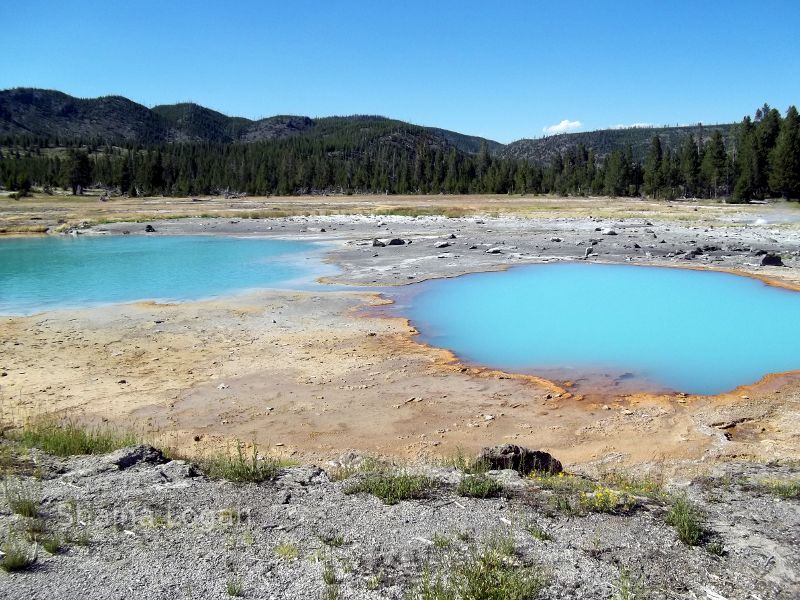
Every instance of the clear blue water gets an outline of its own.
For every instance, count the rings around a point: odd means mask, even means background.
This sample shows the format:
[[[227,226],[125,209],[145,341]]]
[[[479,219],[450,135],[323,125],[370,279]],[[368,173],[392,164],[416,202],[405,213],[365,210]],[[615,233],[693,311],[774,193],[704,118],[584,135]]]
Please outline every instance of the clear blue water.
[[[319,247],[311,243],[266,239],[201,236],[59,236],[42,238],[16,238],[0,240],[0,314],[30,314],[50,309],[147,300],[166,301],[196,300],[258,288],[291,287],[302,281],[310,281],[326,269],[318,259]]]
[[[422,341],[451,350],[464,361],[509,371],[537,374],[563,381],[570,380],[596,386],[600,380],[630,391],[660,389],[699,394],[716,394],[758,381],[766,374],[800,369],[800,293],[767,285],[755,279],[722,273],[632,266],[564,263],[521,267],[502,272],[477,274],[422,283],[412,295],[399,301],[398,308],[420,332]]]

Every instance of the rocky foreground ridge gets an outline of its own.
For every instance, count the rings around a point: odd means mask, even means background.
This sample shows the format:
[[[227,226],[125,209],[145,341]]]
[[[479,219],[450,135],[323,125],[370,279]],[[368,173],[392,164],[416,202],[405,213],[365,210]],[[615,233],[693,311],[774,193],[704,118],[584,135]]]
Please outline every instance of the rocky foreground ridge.
[[[480,464],[457,457],[439,466],[396,466],[351,454],[324,466],[283,467],[241,454],[228,463],[227,476],[244,480],[255,471],[265,477],[260,483],[214,479],[189,462],[171,459],[150,446],[132,446],[104,455],[58,458],[34,449],[23,451],[2,439],[4,497],[0,505],[4,569],[20,559],[19,569],[0,573],[0,597],[9,599],[212,598],[559,598],[796,598],[800,592],[800,507],[797,496],[798,468],[792,465],[728,463],[716,464],[705,477],[664,483],[653,477],[632,479],[616,473],[593,479],[563,472],[560,463],[545,453],[533,455],[513,446],[485,454]]]

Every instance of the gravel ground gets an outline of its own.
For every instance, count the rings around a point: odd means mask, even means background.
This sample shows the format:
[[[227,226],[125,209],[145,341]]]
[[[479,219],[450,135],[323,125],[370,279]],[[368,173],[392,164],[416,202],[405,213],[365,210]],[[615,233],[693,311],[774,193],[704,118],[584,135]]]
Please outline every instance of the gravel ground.
[[[540,598],[611,598],[620,588],[628,571],[651,598],[796,598],[800,592],[800,512],[797,500],[776,497],[754,483],[768,478],[798,478],[797,467],[738,463],[718,464],[709,478],[669,483],[670,492],[686,492],[703,512],[709,534],[701,546],[685,546],[664,521],[667,503],[636,495],[635,508],[620,514],[566,514],[553,508],[553,492],[508,470],[490,474],[505,485],[501,498],[467,499],[454,492],[461,473],[445,467],[409,467],[434,479],[436,484],[424,498],[387,505],[371,495],[343,493],[355,480],[332,481],[325,470],[312,466],[285,468],[273,482],[240,484],[211,480],[183,461],[163,462],[159,452],[138,447],[103,456],[57,459],[33,450],[29,455],[41,474],[41,481],[25,475],[7,479],[7,490],[25,486],[40,498],[42,518],[49,532],[71,533],[75,540],[54,556],[39,548],[38,560],[29,571],[0,575],[0,597],[9,599],[226,598],[228,582],[239,581],[245,598],[405,598],[428,565],[432,570],[497,536],[513,537],[516,564],[536,565],[548,580]],[[0,504],[0,532],[25,529],[27,520],[11,513],[5,501]],[[546,542],[535,538],[528,527],[534,523],[553,537]],[[323,582],[325,568],[335,571],[335,582]],[[298,556],[281,557],[275,549],[281,546]],[[343,458],[345,466],[358,459],[352,456]]]
[[[258,235],[324,242],[332,244],[326,259],[341,268],[341,274],[326,278],[331,282],[369,286],[396,285],[476,271],[501,269],[516,265],[564,260],[577,260],[733,269],[774,276],[795,281],[800,280],[800,228],[797,224],[777,222],[749,223],[737,222],[734,214],[724,220],[715,214],[713,218],[690,220],[588,217],[522,218],[516,216],[453,218],[434,216],[407,217],[362,215],[295,217],[267,219],[203,219],[195,218],[146,223],[119,223],[94,227],[88,231],[97,234],[143,234],[148,224],[157,231],[151,235],[172,234]],[[764,251],[782,255],[785,267],[761,267]],[[393,239],[403,240],[403,244],[387,245]],[[376,239],[387,246],[373,246]]]

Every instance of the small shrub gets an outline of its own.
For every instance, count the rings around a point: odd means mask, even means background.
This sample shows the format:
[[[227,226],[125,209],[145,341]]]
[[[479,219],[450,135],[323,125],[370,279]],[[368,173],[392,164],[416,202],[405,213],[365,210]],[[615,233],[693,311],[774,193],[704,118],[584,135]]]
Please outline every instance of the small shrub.
[[[462,496],[477,498],[485,498],[498,496],[503,488],[500,484],[484,474],[464,476],[457,487],[457,493]]]
[[[599,486],[592,493],[581,492],[580,499],[580,505],[581,509],[591,512],[608,513],[615,513],[619,511],[629,509],[632,503],[632,499],[626,495],[622,494],[607,487]]]
[[[696,507],[684,496],[678,496],[673,502],[665,518],[666,523],[675,529],[680,540],[684,543],[691,546],[695,546],[699,544],[704,534],[700,513]]]
[[[388,505],[393,505],[403,500],[423,498],[435,483],[425,476],[408,474],[404,472],[383,471],[367,474],[363,479],[344,489],[345,494],[352,494],[364,492],[371,494],[381,499]]]
[[[434,533],[431,539],[433,543],[433,547],[440,550],[449,548],[452,545],[452,541],[446,536],[442,535],[438,533]]]
[[[723,544],[718,541],[707,543],[705,547],[707,551],[711,554],[715,556],[719,556],[720,557],[725,556],[726,552]]]
[[[122,448],[136,444],[138,440],[135,435],[107,428],[91,427],[83,426],[73,421],[57,421],[49,419],[33,421],[24,427],[18,437],[18,442],[27,447],[36,447],[49,454],[57,456],[63,456],[103,454]]]
[[[243,597],[243,585],[242,581],[238,578],[229,578],[226,583],[226,592],[229,596],[234,597]]]
[[[296,560],[299,556],[299,552],[298,548],[295,544],[287,542],[279,544],[274,548],[274,553],[285,560]]]
[[[1,548],[4,554],[0,562],[0,568],[9,573],[27,570],[37,561],[36,553],[23,545],[14,537],[10,536]]]
[[[244,482],[257,483],[272,479],[277,475],[280,469],[280,461],[274,458],[259,458],[257,445],[253,445],[252,453],[249,457],[245,455],[245,445],[237,441],[236,453],[232,455],[228,453],[223,454],[204,460],[198,461],[198,465],[211,479],[223,479],[234,482]]]

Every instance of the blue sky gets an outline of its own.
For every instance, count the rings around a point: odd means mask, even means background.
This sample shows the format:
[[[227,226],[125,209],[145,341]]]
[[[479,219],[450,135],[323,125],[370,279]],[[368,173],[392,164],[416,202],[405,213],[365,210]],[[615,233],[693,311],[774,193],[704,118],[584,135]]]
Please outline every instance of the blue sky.
[[[639,1],[635,2],[443,1],[335,1],[286,0],[282,2],[142,0],[136,1],[0,0],[0,22],[5,23],[0,61],[0,88],[31,86],[58,89],[84,98],[117,93],[147,105],[192,101],[232,115],[256,118],[278,114],[327,115],[378,114],[504,141],[544,135],[545,128],[560,124],[562,130],[588,130],[635,123],[675,124],[727,122],[741,119],[766,101],[781,110],[800,102],[800,1]]]

